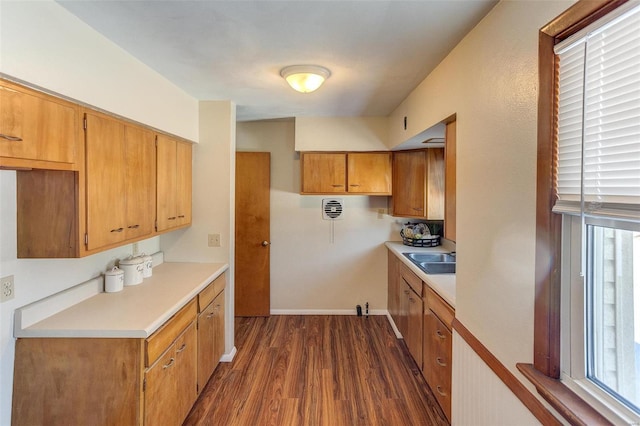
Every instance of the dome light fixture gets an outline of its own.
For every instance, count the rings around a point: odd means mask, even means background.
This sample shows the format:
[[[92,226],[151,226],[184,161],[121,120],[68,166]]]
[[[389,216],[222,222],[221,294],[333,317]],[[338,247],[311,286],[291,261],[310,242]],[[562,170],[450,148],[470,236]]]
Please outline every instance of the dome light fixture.
[[[315,65],[295,65],[291,66],[288,66],[282,69],[280,74],[294,90],[303,93],[309,93],[315,91],[323,84],[326,79],[330,77],[331,73],[327,68]]]

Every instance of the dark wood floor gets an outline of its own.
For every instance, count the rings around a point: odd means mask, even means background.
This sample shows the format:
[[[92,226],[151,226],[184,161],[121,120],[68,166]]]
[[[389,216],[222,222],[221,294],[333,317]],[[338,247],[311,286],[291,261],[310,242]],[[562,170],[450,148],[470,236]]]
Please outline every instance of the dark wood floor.
[[[186,420],[184,425],[275,425],[280,426],[311,425],[345,426],[358,425],[447,425],[445,417],[402,341],[396,338],[385,316],[358,317],[354,316],[272,316],[265,318],[236,318],[235,344],[238,351],[233,362],[220,364]]]

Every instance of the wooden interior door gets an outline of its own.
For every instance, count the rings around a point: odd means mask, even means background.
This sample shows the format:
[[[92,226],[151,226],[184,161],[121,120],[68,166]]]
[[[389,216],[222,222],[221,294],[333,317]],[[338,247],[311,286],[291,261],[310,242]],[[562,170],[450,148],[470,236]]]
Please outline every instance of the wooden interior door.
[[[264,152],[236,152],[236,159],[235,244],[235,316],[268,316],[270,312],[270,153]]]

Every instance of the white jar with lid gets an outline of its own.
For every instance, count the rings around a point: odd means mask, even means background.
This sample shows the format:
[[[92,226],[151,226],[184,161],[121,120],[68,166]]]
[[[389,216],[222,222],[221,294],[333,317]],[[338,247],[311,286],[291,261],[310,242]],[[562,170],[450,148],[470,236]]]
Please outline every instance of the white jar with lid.
[[[124,280],[124,271],[114,266],[113,268],[105,273],[105,280],[104,284],[105,292],[109,293],[118,292],[123,290]]]
[[[143,254],[139,256],[142,258],[143,262],[143,278],[148,278],[152,276],[153,261],[152,256],[143,253]]]
[[[120,261],[119,264],[120,268],[124,271],[124,286],[131,286],[136,285],[142,283],[143,279],[143,273],[144,267],[142,258],[138,257],[133,257],[131,256],[128,258]]]

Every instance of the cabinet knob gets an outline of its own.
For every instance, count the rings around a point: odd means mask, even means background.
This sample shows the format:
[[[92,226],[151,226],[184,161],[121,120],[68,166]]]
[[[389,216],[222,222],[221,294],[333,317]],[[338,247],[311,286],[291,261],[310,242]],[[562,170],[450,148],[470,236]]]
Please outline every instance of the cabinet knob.
[[[271,243],[265,240],[266,241],[264,241],[260,244],[265,247],[270,245]]]

